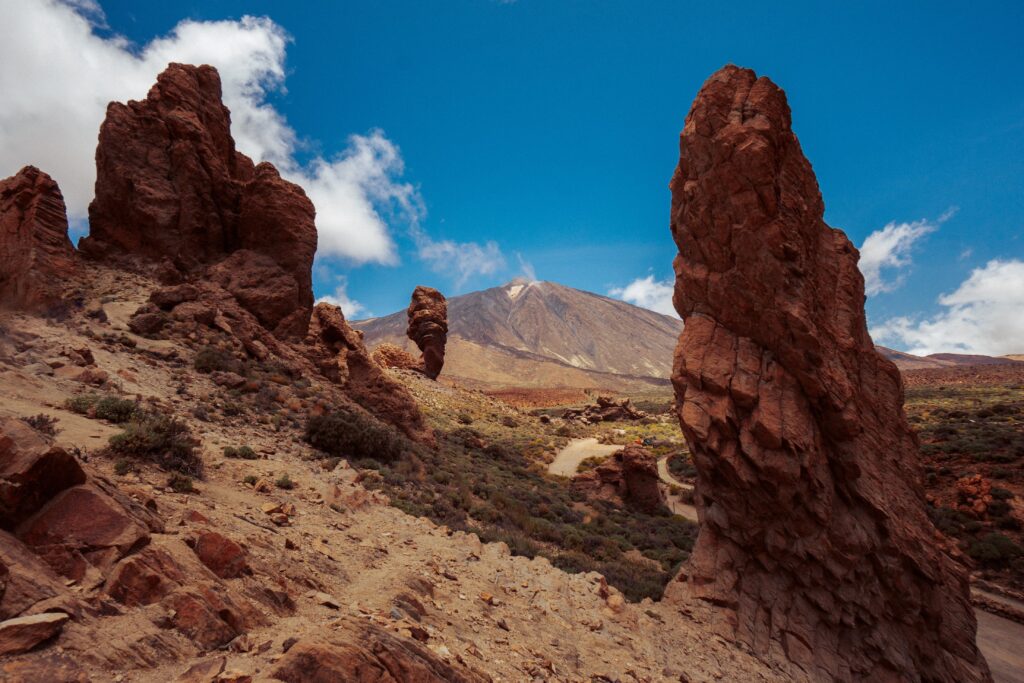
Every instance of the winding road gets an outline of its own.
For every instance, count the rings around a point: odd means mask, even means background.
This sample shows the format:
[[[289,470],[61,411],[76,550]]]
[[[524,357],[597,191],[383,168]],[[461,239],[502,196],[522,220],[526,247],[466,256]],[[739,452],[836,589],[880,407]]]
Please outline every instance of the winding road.
[[[548,473],[555,475],[570,478],[575,475],[580,464],[585,460],[592,457],[604,457],[623,449],[622,445],[601,444],[594,438],[573,439],[560,451],[548,467]],[[667,457],[663,457],[657,462],[659,478],[666,489],[664,493],[666,502],[672,514],[678,514],[694,522],[698,520],[696,509],[691,505],[683,501],[682,495],[672,494],[671,490],[674,486],[684,492],[692,491],[692,486],[682,482],[672,476],[667,467]]]

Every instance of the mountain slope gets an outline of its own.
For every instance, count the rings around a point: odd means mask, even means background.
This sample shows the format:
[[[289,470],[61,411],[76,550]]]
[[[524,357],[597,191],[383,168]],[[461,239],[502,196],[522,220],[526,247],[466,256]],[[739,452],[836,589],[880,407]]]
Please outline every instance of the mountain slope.
[[[444,374],[486,386],[546,386],[623,388],[627,386],[665,384],[671,368],[672,353],[683,325],[679,320],[603,296],[548,282],[534,282],[518,279],[505,285],[449,299],[449,338]],[[407,323],[405,310],[384,317],[354,322],[353,326],[363,331],[369,347],[388,341],[414,352],[414,345],[404,336]]]

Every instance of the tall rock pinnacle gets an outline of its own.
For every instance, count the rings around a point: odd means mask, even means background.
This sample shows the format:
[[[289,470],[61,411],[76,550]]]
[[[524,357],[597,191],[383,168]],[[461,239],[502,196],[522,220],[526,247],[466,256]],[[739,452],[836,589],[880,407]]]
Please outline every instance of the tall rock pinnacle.
[[[430,379],[436,379],[443,368],[448,327],[447,320],[447,303],[444,295],[435,289],[418,285],[413,292],[407,312],[408,320],[407,336],[416,343],[422,353],[423,371]]]
[[[822,199],[811,167],[793,133],[786,96],[771,80],[729,65],[710,77],[695,99],[681,135],[679,164],[672,180],[671,230],[678,249],[674,303],[685,322],[672,374],[680,420],[695,459],[701,531],[689,564],[666,592],[715,604],[719,629],[749,644],[758,654],[787,662],[812,680],[982,682],[991,678],[977,645],[965,570],[939,548],[939,535],[926,514],[917,442],[903,414],[903,387],[896,366],[876,353],[866,327],[863,278],[857,268],[858,252],[843,233],[824,224]]]

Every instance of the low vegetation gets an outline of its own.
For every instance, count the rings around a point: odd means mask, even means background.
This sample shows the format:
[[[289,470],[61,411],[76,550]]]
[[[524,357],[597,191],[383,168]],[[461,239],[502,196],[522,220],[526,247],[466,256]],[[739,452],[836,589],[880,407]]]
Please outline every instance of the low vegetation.
[[[259,458],[258,454],[248,445],[242,445],[244,446],[236,447],[229,446],[223,448],[223,455],[227,458],[249,460],[255,460]]]
[[[125,424],[141,412],[139,404],[132,400],[120,397],[113,394],[83,394],[68,399],[65,407],[73,412],[108,421],[117,424]]]
[[[58,430],[56,426],[60,419],[44,414],[37,414],[39,415],[21,418],[26,423],[33,429],[39,433],[50,437],[55,436]]]
[[[141,414],[126,425],[124,431],[111,437],[109,441],[109,450],[113,455],[154,463],[167,470],[192,477],[201,477],[203,472],[202,461],[197,451],[198,440],[193,437],[187,424],[171,416],[151,414]]]
[[[305,433],[305,440],[315,448],[331,456],[345,457],[354,460],[368,459],[386,463],[395,461],[412,445],[392,428],[367,415],[361,413],[339,410],[322,416],[313,416],[308,420]]]

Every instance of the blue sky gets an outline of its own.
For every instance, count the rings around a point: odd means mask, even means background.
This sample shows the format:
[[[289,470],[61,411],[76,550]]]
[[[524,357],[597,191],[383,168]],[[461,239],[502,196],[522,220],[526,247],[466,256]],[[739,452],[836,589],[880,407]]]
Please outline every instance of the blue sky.
[[[346,257],[343,247],[318,260],[317,295],[329,295],[340,285],[368,311],[379,315],[403,308],[414,285],[427,283],[451,294],[499,284],[531,267],[537,277],[607,294],[650,274],[650,287],[631,290],[634,299],[654,305],[657,283],[669,277],[674,249],[668,230],[668,182],[678,157],[678,135],[692,99],[706,77],[728,61],[753,68],[787,90],[796,132],[819,178],[829,223],[846,231],[857,245],[892,222],[889,238],[877,243],[883,284],[868,302],[870,322],[896,346],[933,351],[949,336],[949,349],[1024,353],[1024,329],[997,324],[999,319],[1024,311],[1023,294],[993,290],[994,284],[1024,284],[1024,3],[816,3],[588,2],[460,0],[296,3],[223,1],[143,3],[106,0],[92,10],[94,36],[106,40],[126,37],[135,52],[173,33],[181,21],[208,22],[266,16],[286,37],[280,77],[259,95],[294,130],[296,165],[352,153],[353,133],[371,140],[373,130],[401,156],[377,178],[385,187],[363,183],[391,246],[386,258]],[[475,252],[492,265],[490,272],[464,272],[441,261],[462,256],[465,271]],[[1011,336],[993,345],[991,335]]]

